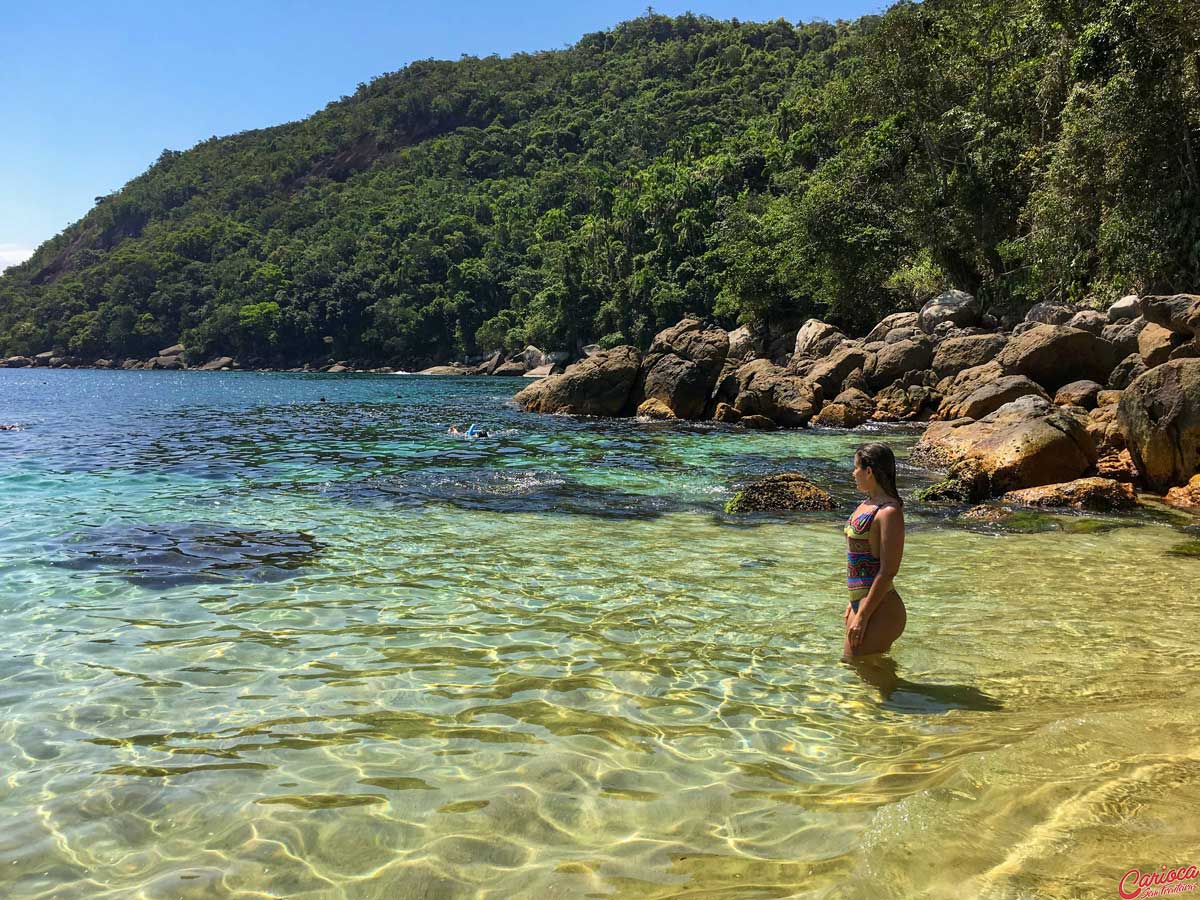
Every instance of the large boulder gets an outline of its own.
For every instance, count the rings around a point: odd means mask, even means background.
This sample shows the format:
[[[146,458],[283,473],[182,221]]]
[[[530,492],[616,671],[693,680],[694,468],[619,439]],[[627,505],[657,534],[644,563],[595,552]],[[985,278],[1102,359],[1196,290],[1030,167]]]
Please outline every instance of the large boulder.
[[[1118,412],[1118,421],[1137,469],[1146,485],[1161,493],[1173,486],[1187,483],[1200,465],[1200,359],[1185,359],[1168,362],[1141,375],[1121,395]]]
[[[160,350],[158,354],[158,358],[166,357],[181,356],[184,352],[184,348],[182,344],[176,344]]]
[[[843,391],[823,407],[820,412],[812,421],[813,425],[835,428],[854,428],[867,422],[872,416],[876,403],[862,390],[851,388]]]
[[[1070,382],[1083,379],[1106,382],[1116,362],[1113,345],[1092,333],[1060,325],[1037,324],[1019,335],[1011,338],[996,359],[1006,374],[1018,374],[1027,376],[1048,390],[1053,391]]]
[[[640,388],[634,391],[637,402],[655,400],[667,407],[675,417],[689,419],[701,418],[707,408],[715,376],[710,380],[709,373],[696,363],[670,353],[648,358],[640,379]]]
[[[1076,313],[1066,322],[1067,326],[1090,332],[1099,336],[1108,323],[1108,317],[1104,313],[1094,310],[1083,310]]]
[[[1001,502],[1009,505],[1035,507],[1065,507],[1095,511],[1105,511],[1127,509],[1136,506],[1136,497],[1131,486],[1112,479],[1096,477],[1087,477],[1068,482],[1044,485],[1007,492],[1001,498]]]
[[[517,394],[514,399],[523,410],[536,412],[607,416],[617,416],[630,413],[629,402],[641,365],[641,354],[633,347],[621,346],[580,361],[567,368],[562,374],[549,376],[529,385]]]
[[[824,395],[835,394],[840,391],[841,386],[856,369],[867,370],[873,355],[853,344],[847,344],[838,347],[825,357],[797,373],[820,387]]]
[[[212,359],[200,367],[203,371],[214,371],[232,367],[234,360],[230,357],[224,356]]]
[[[1072,317],[1074,313],[1069,307],[1047,302],[1043,302],[1034,305],[1026,314],[1024,321],[1033,323],[1057,325],[1067,323]]]
[[[733,407],[745,417],[758,415],[790,427],[802,427],[816,415],[822,405],[823,393],[820,387],[801,377],[764,359],[757,359],[743,365],[736,371],[737,392]]]
[[[34,361],[32,357],[16,356],[5,358],[1,364],[8,368],[22,368],[34,366]]]
[[[936,404],[937,398],[934,392],[924,385],[907,385],[901,381],[897,381],[877,394],[875,398],[875,409],[870,417],[881,422],[911,421],[926,418]]]
[[[938,345],[932,360],[932,369],[941,377],[956,374],[966,369],[982,365],[994,359],[1004,347],[1007,341],[1004,336],[996,334],[980,334],[949,338]]]
[[[1146,372],[1148,368],[1140,354],[1136,350],[1117,363],[1109,377],[1107,384],[1109,388],[1119,391],[1123,390],[1138,377]]]
[[[519,377],[524,375],[529,370],[525,363],[523,358],[513,359],[501,363],[494,368],[491,374],[495,377]]]
[[[1118,403],[1111,403],[1098,406],[1090,411],[1085,426],[1091,435],[1101,457],[1119,452],[1127,448],[1124,435],[1117,420]]]
[[[1177,333],[1190,336],[1200,335],[1200,295],[1188,294],[1176,294],[1174,295],[1146,296],[1141,299],[1142,314],[1149,322],[1157,324]]]
[[[888,315],[878,323],[864,339],[864,343],[870,343],[876,341],[885,341],[891,332],[898,329],[919,329],[920,314],[916,312],[901,312]]]
[[[906,339],[886,344],[874,357],[874,365],[864,370],[868,383],[874,390],[890,384],[909,372],[925,370],[929,367],[933,356],[932,343],[926,338],[920,338],[916,340]]]
[[[724,330],[717,328],[705,329],[698,319],[685,319],[657,334],[644,360],[640,377],[634,391],[633,403],[638,406],[645,400],[658,399],[679,418],[694,419],[703,417],[728,354],[730,337]]]
[[[1055,394],[1054,399],[1055,404],[1061,406],[1075,406],[1090,410],[1097,406],[1099,393],[1103,390],[1103,386],[1093,381],[1085,380],[1080,380],[1061,387]]]
[[[1110,322],[1116,322],[1135,319],[1141,315],[1140,298],[1136,295],[1127,295],[1110,305],[1107,316]]]
[[[728,333],[728,360],[745,360],[757,354],[761,347],[763,336],[761,327],[754,324],[745,324]]]
[[[1130,354],[1138,352],[1138,336],[1147,323],[1145,319],[1139,316],[1131,319],[1125,319],[1106,326],[1102,329],[1100,336],[1114,345],[1117,358],[1124,358]]]
[[[1027,377],[1020,375],[1011,375],[989,380],[975,387],[968,393],[951,394],[944,398],[938,410],[938,418],[945,420],[965,418],[980,419],[1010,402],[1024,396],[1037,396],[1045,399],[1049,398],[1039,385]]]
[[[932,423],[914,449],[911,457],[915,462],[937,468],[950,468],[965,464],[977,473],[975,494],[999,494],[1012,490],[1074,480],[1088,471],[1097,462],[1097,450],[1081,420],[1043,397],[1031,395],[1014,400],[977,421],[966,419]]]
[[[789,511],[799,510],[808,511],[827,511],[835,509],[836,505],[829,493],[804,476],[793,473],[784,473],[760,478],[749,483],[728,502],[725,508],[727,513]]]
[[[980,319],[980,307],[974,296],[959,290],[950,290],[928,301],[922,308],[919,315],[920,328],[928,333],[933,333],[942,325],[949,323],[953,327],[976,326]]]
[[[796,335],[793,355],[794,359],[803,359],[807,358],[816,359],[824,356],[837,347],[846,336],[834,326],[816,319],[809,319],[801,326]]]
[[[1178,343],[1182,343],[1186,339],[1181,335],[1153,322],[1149,322],[1141,331],[1138,337],[1138,352],[1148,368],[1153,368],[1167,361]]]
[[[547,356],[542,350],[532,345],[527,345],[523,350],[518,353],[513,355],[510,359],[522,362],[527,370],[540,367],[552,361]]]

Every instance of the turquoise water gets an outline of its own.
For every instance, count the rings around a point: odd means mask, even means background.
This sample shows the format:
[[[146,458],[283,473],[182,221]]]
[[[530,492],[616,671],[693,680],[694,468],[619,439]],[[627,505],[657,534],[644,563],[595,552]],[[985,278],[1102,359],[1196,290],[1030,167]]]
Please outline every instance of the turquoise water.
[[[0,370],[0,421],[22,429],[0,432],[0,881],[4,897],[708,897],[1111,896],[1122,872],[1195,861],[1200,770],[1196,560],[1166,555],[1188,535],[1148,516],[1101,533],[970,531],[941,513],[913,508],[901,584],[910,625],[885,667],[859,671],[839,662],[845,572],[840,520],[854,503],[848,456],[863,435],[826,432],[744,433],[716,428],[522,415],[506,404],[524,380],[258,374]],[[780,518],[725,516],[722,505],[745,477],[783,470],[805,472],[835,492],[841,512]],[[475,420],[496,433],[476,442],[446,435],[447,426]],[[902,488],[928,478],[906,469]],[[885,432],[902,449],[913,436]]]

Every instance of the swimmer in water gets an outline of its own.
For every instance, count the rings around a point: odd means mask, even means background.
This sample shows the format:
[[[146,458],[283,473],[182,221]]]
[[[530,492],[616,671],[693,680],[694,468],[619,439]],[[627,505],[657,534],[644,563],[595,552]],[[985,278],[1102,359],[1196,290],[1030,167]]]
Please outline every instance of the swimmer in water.
[[[490,433],[486,430],[477,428],[475,423],[471,423],[467,429],[463,430],[456,424],[451,426],[448,432],[450,434],[462,436],[470,438],[483,437],[488,437]]]

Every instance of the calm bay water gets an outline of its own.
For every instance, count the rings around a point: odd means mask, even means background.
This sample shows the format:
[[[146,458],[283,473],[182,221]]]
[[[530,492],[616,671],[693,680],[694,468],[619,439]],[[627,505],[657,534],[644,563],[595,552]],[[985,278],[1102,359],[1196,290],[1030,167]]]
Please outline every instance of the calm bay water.
[[[845,592],[841,520],[854,503],[848,457],[863,435],[811,432],[756,434],[709,428],[524,415],[505,405],[524,380],[302,375],[0,370],[0,421],[23,429],[0,432],[0,887],[3,897],[287,898],[628,897],[1112,897],[1123,871],[1200,862],[1199,561],[1166,554],[1188,535],[1149,517],[1101,532],[972,530],[914,507],[900,588],[910,609],[909,629],[890,655],[894,666],[863,672],[839,662]],[[726,517],[721,508],[741,479],[782,470],[806,472],[835,491],[842,512],[781,518]],[[496,434],[473,442],[446,435],[447,426],[475,420]],[[902,488],[927,477],[908,470]],[[887,434],[902,449],[912,435]]]

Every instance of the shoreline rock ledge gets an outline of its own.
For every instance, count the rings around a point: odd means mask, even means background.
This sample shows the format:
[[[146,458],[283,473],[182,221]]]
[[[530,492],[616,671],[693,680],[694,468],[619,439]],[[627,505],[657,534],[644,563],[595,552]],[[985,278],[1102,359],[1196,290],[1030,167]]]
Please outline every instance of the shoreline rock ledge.
[[[1020,322],[1008,317],[1005,329],[966,292],[950,291],[928,300],[920,310],[888,315],[861,339],[850,338],[833,325],[817,320],[746,324],[730,332],[691,316],[660,332],[644,354],[632,346],[590,351],[588,357],[523,389],[514,399],[522,410],[547,413],[717,421],[747,429],[819,427],[855,428],[868,422],[909,422],[927,428],[912,454],[914,463],[947,472],[947,480],[922,493],[925,500],[967,503],[1050,485],[1055,489],[1011,499],[1085,506],[1102,493],[1119,503],[1135,486],[1162,494],[1189,483],[1200,469],[1200,295],[1125,296],[1105,310],[1037,303]],[[1072,482],[1097,476],[1124,486],[1116,488]]]

